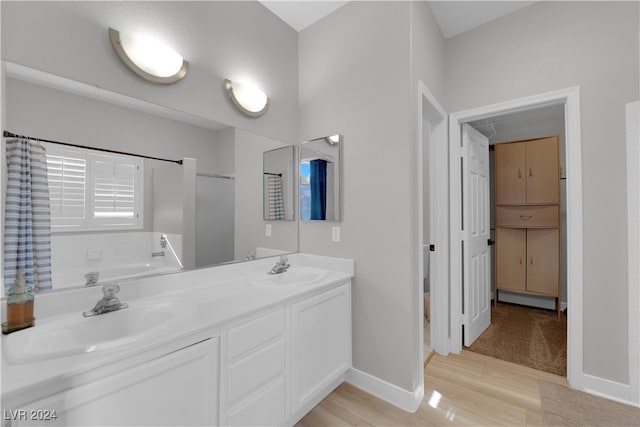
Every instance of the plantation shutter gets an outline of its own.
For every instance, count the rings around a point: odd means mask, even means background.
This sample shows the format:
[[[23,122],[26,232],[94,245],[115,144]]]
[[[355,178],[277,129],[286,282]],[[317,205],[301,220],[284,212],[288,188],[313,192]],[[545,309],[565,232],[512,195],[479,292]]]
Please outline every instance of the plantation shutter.
[[[93,215],[95,219],[102,218],[108,219],[125,218],[134,218],[136,213],[135,194],[135,187],[136,165],[126,161],[126,159],[112,158],[105,156],[101,156],[94,161],[93,174]]]
[[[139,157],[123,155],[106,155],[93,150],[80,148],[76,149],[62,148],[57,145],[46,143],[47,156],[47,174],[50,192],[51,218],[52,231],[71,231],[143,228],[143,217],[142,213],[144,196],[143,173],[143,161]]]
[[[47,163],[47,174],[49,186],[51,212],[52,222],[63,225],[85,219],[86,205],[85,191],[87,170],[85,155],[77,151],[48,148],[46,157]]]

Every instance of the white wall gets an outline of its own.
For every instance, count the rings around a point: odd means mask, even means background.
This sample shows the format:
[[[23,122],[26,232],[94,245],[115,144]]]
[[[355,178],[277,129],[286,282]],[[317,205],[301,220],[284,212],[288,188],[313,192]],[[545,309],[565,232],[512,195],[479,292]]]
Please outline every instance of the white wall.
[[[199,172],[214,173],[218,166],[218,157],[225,157],[223,153],[218,154],[217,134],[223,131],[215,131],[167,119],[107,103],[10,78],[7,81],[6,101],[7,105],[5,129],[16,133],[99,148],[104,148],[137,154],[176,160],[186,157],[196,158]]]
[[[628,270],[629,278],[629,317],[630,339],[629,343],[630,349],[629,369],[630,385],[630,400],[638,405],[640,401],[640,100],[626,105],[627,160],[627,191],[628,211],[627,209],[629,232],[628,240],[629,262]]]
[[[638,53],[639,7],[638,2],[538,2],[533,5],[481,27],[447,40],[445,46],[446,106],[452,112],[573,86],[580,86],[581,101],[584,235],[584,373],[624,384],[628,384],[628,336],[627,225],[625,215],[625,152],[624,104],[637,99],[639,91]]]
[[[413,300],[418,285],[414,255],[417,236],[417,220],[414,207],[415,164],[413,156],[412,97],[417,85],[412,79],[411,25],[413,6],[408,2],[352,2],[299,33],[299,60],[301,141],[338,133],[344,134],[343,159],[343,221],[339,223],[304,222],[300,224],[300,252],[355,258],[358,272],[353,283],[353,368],[412,392],[420,381],[416,336],[418,302]],[[442,61],[437,62],[438,51],[415,51],[428,57],[423,61],[425,75],[432,68],[438,70]],[[342,242],[331,242],[331,226],[341,226]],[[431,84],[439,86],[438,71],[428,76]],[[430,22],[425,22],[424,37],[432,37]],[[416,46],[429,47],[431,40],[421,40]],[[440,87],[433,87],[434,93],[442,93]]]
[[[169,1],[165,2],[107,1],[83,2],[43,1],[39,2],[2,2],[2,59],[121,93],[293,143],[297,141],[297,35],[295,31],[257,2],[214,1],[200,2]],[[189,72],[182,81],[170,86],[157,85],[143,80],[128,69],[115,54],[107,36],[108,26],[123,32],[141,32],[158,37],[190,62]],[[269,113],[259,119],[245,117],[236,110],[227,98],[224,87],[224,78],[235,79],[251,79],[273,99]]]

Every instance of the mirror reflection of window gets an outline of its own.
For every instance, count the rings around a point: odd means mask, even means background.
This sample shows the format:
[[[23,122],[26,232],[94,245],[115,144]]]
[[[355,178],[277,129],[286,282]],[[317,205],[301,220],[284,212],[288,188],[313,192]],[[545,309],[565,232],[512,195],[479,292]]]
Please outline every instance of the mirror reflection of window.
[[[143,160],[134,156],[105,154],[93,150],[81,148],[69,148],[43,142],[47,152],[46,158],[51,208],[51,228],[53,232],[66,231],[79,231],[109,229],[143,228],[142,201],[144,197],[143,182]]]
[[[311,201],[310,178],[310,162],[304,160],[300,162],[300,203],[301,219],[308,221],[311,219]]]

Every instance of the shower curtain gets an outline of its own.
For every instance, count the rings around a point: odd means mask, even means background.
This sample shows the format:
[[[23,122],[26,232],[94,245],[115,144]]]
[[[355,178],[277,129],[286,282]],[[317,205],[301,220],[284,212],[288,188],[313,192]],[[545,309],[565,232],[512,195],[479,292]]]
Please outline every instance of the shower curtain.
[[[268,211],[268,219],[279,220],[285,219],[284,202],[282,178],[281,176],[273,175],[266,175],[267,183]]]
[[[51,263],[50,206],[45,149],[39,143],[22,139],[6,140],[7,180],[7,189],[5,207],[4,251],[4,282],[5,290],[14,284],[17,271],[24,271],[28,286],[36,292],[52,288]]]
[[[326,192],[327,170],[327,161],[320,159],[316,159],[311,161],[310,162],[310,180],[311,202],[311,207],[310,220],[326,220]]]

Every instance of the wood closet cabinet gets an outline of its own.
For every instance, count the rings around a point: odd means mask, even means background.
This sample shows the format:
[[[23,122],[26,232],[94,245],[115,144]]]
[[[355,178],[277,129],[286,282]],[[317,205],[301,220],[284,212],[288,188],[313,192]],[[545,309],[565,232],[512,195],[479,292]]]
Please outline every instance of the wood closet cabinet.
[[[559,151],[558,136],[541,139],[495,145],[496,197],[497,206],[512,205],[535,205],[560,204],[559,181],[560,176],[559,165]]]
[[[499,290],[555,297],[556,307],[559,312],[560,256],[560,185],[559,141],[557,136],[538,139],[499,144],[495,144],[496,260],[496,303]]]

